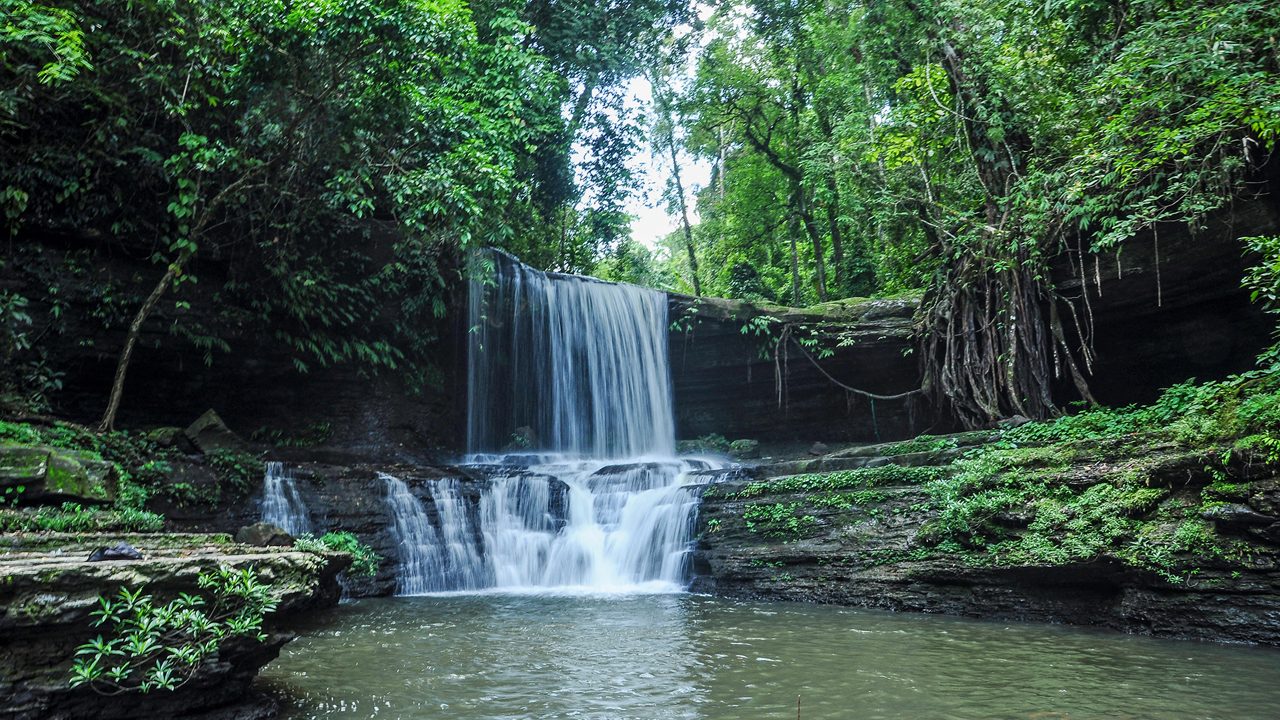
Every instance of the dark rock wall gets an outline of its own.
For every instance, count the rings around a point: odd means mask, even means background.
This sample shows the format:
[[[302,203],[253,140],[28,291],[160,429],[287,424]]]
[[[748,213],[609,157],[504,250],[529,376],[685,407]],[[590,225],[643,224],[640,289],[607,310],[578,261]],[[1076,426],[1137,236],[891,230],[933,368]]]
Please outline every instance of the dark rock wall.
[[[309,357],[307,373],[296,370],[294,353],[276,334],[241,309],[230,308],[218,293],[228,278],[225,264],[210,259],[194,268],[199,281],[167,296],[145,324],[128,373],[118,427],[185,426],[211,407],[244,437],[260,430],[294,435],[323,422],[331,425],[331,445],[362,450],[393,460],[423,460],[439,448],[455,446],[460,440],[460,423],[456,421],[455,386],[457,316],[448,318],[433,329],[441,336],[437,383],[415,391],[399,371],[373,371],[348,364],[322,368]],[[85,424],[96,423],[104,409],[128,321],[162,271],[157,265],[115,249],[77,239],[25,240],[10,246],[0,270],[0,288],[28,297],[36,323],[31,330],[48,366],[60,372],[61,389],[50,394],[55,414]],[[226,340],[231,350],[205,349],[184,334],[207,335],[214,331]],[[387,323],[389,318],[369,318],[370,324]],[[190,302],[191,310],[175,306],[183,300]],[[57,305],[58,322],[50,321]]]
[[[314,462],[322,453],[300,450],[293,453],[300,461],[286,463],[308,512],[314,535],[319,536],[331,531],[350,531],[385,559],[374,578],[344,577],[345,591],[352,597],[391,595],[396,586],[396,567],[400,557],[400,548],[392,533],[394,520],[388,509],[386,484],[378,474],[384,471],[404,481],[423,504],[424,511],[433,522],[438,523],[429,484],[433,479],[465,477],[459,469],[414,465],[369,465],[356,462],[343,463],[340,457],[325,458],[329,462]],[[214,508],[199,504],[181,506],[170,504],[153,508],[164,513],[171,527],[185,531],[235,533],[237,529],[261,521],[261,486],[252,493]],[[476,495],[471,505],[478,506],[478,496],[485,484],[481,479],[463,486]]]
[[[1096,356],[1090,386],[1099,402],[1116,405],[1155,400],[1162,388],[1191,379],[1215,379],[1253,367],[1257,354],[1270,343],[1275,324],[1240,286],[1244,271],[1258,259],[1247,255],[1239,237],[1280,233],[1280,209],[1273,198],[1265,197],[1220,213],[1195,231],[1183,225],[1163,225],[1125,243],[1119,250],[1095,255],[1064,254],[1055,262],[1054,275],[1059,290],[1071,304],[1086,334],[1092,338]],[[1059,395],[1072,399],[1075,392],[1064,383]]]
[[[854,300],[820,312],[756,306],[749,303],[672,295],[668,315],[674,326],[669,339],[678,438],[691,439],[715,432],[731,439],[774,441],[826,440],[869,441],[909,437],[924,431],[932,424],[919,398],[876,400],[845,390],[831,380],[878,395],[895,395],[920,387],[911,337],[914,300]],[[766,338],[743,330],[750,320],[761,315],[816,329],[822,346],[834,352],[830,358],[818,359],[816,349],[808,356],[793,342],[784,343],[776,355]],[[780,391],[777,375],[780,371],[785,378]]]

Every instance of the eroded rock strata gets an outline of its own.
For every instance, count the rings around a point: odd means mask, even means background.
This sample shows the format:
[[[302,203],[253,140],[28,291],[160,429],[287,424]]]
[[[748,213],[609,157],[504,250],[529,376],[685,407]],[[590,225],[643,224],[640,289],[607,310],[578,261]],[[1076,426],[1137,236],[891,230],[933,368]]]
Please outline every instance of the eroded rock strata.
[[[1079,493],[1097,487],[1131,488],[1144,499],[1114,520],[1138,523],[1151,538],[1166,537],[1185,525],[1199,534],[1188,538],[1185,550],[1164,556],[1116,541],[1110,549],[1082,561],[1071,560],[1067,534],[1051,535],[1044,542],[1067,548],[1058,561],[1030,562],[977,546],[938,542],[938,507],[927,489],[933,475],[910,472],[866,473],[865,469],[892,467],[944,473],[953,471],[949,464],[975,436],[961,436],[960,448],[886,456],[890,446],[859,448],[822,458],[766,464],[754,469],[755,479],[726,482],[706,488],[700,510],[693,590],[734,597],[788,600],[1021,621],[1041,621],[1100,626],[1126,632],[1181,638],[1280,645],[1280,478],[1264,466],[1245,473],[1247,481],[1218,486],[1206,466],[1210,451],[1191,451],[1163,444],[1146,445],[1141,437],[1125,442],[1081,443],[1074,458],[1044,474],[1049,488],[1060,487]],[[1013,507],[987,519],[1011,545],[1026,535],[1034,509]],[[1217,487],[1235,496],[1227,501],[1214,494]]]
[[[187,718],[244,720],[271,715],[274,703],[253,693],[252,683],[261,667],[270,662],[295,635],[288,629],[309,611],[336,605],[339,595],[337,576],[350,561],[346,554],[321,555],[282,548],[258,548],[236,545],[223,535],[44,533],[0,536],[0,702],[0,719],[13,720],[100,718]],[[120,588],[141,589],[165,602],[181,593],[201,594],[196,577],[223,565],[236,569],[253,568],[279,601],[277,609],[267,617],[265,642],[239,637],[223,643],[214,657],[202,663],[190,681],[174,692],[128,693],[106,697],[86,687],[70,688],[70,670],[77,647],[104,631],[90,626],[101,595],[113,596]],[[122,542],[135,546],[145,557],[140,560],[90,562],[86,559],[97,548]]]

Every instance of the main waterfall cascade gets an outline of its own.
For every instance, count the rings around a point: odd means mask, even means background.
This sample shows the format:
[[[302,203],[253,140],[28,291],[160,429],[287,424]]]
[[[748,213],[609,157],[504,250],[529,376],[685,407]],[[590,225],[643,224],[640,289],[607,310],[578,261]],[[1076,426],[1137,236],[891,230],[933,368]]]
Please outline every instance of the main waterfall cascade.
[[[467,454],[463,466],[479,479],[468,486],[456,479],[429,480],[417,497],[403,480],[384,475],[400,558],[397,592],[401,594],[498,589],[508,591],[572,590],[624,592],[681,590],[685,581],[697,504],[696,485],[705,482],[705,472],[720,466],[713,460],[675,457],[675,435],[667,344],[667,306],[664,294],[633,286],[540,272],[496,251],[484,257],[484,271],[470,285]],[[418,497],[429,496],[434,513],[427,512]]]
[[[279,527],[291,535],[297,536],[312,530],[307,508],[294,479],[281,462],[267,462],[265,471],[261,504],[262,521]]]

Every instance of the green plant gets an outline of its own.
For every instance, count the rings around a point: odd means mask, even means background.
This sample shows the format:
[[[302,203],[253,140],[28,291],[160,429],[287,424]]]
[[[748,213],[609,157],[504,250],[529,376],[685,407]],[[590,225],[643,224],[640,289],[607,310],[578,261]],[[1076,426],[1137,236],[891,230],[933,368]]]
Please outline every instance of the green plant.
[[[216,472],[223,487],[230,487],[234,494],[243,497],[249,494],[256,483],[260,481],[264,473],[264,462],[251,453],[228,449],[216,449],[206,455],[208,463]]]
[[[349,553],[352,557],[352,563],[348,571],[351,575],[359,577],[374,577],[383,559],[369,546],[362,542],[352,533],[344,531],[329,532],[318,538],[310,534],[303,534],[295,540],[294,548],[309,552],[328,552],[333,551]]]
[[[57,508],[44,507],[23,509],[0,509],[0,531],[9,532],[94,532],[115,531],[138,532],[157,532],[163,529],[165,519],[158,514],[134,508],[86,508],[79,504],[68,502]]]
[[[927,435],[921,435],[915,438],[888,446],[882,452],[883,456],[890,457],[906,454],[929,452],[939,452],[956,448],[956,442],[953,438],[945,437],[938,437]]]
[[[760,503],[748,505],[743,512],[743,518],[748,530],[776,538],[793,539],[803,536],[811,529],[817,525],[817,518],[810,514],[798,515],[801,505],[798,501],[790,503]]]
[[[217,570],[199,574],[196,585],[210,597],[183,593],[169,603],[161,604],[140,589],[121,588],[115,598],[99,597],[99,609],[92,613],[94,627],[108,626],[108,637],[101,635],[78,647],[69,682],[72,687],[85,685],[102,694],[113,695],[136,691],[175,690],[190,680],[203,661],[214,654],[225,641],[234,637],[250,637],[262,642],[268,637],[262,630],[264,618],[278,606],[270,585],[261,582],[253,568],[236,570],[221,565]]]
[[[306,426],[295,431],[266,427],[257,428],[250,436],[253,441],[268,442],[278,447],[313,447],[324,443],[329,440],[333,432],[333,427],[330,422],[320,421]]]

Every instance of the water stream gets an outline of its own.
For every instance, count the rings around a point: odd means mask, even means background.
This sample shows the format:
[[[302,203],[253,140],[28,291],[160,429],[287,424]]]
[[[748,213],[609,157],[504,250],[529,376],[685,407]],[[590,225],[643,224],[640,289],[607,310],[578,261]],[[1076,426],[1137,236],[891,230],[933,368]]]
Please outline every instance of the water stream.
[[[262,521],[279,527],[294,536],[310,532],[312,529],[306,505],[298,489],[294,478],[281,462],[267,462],[264,476],[263,495],[261,502]]]

